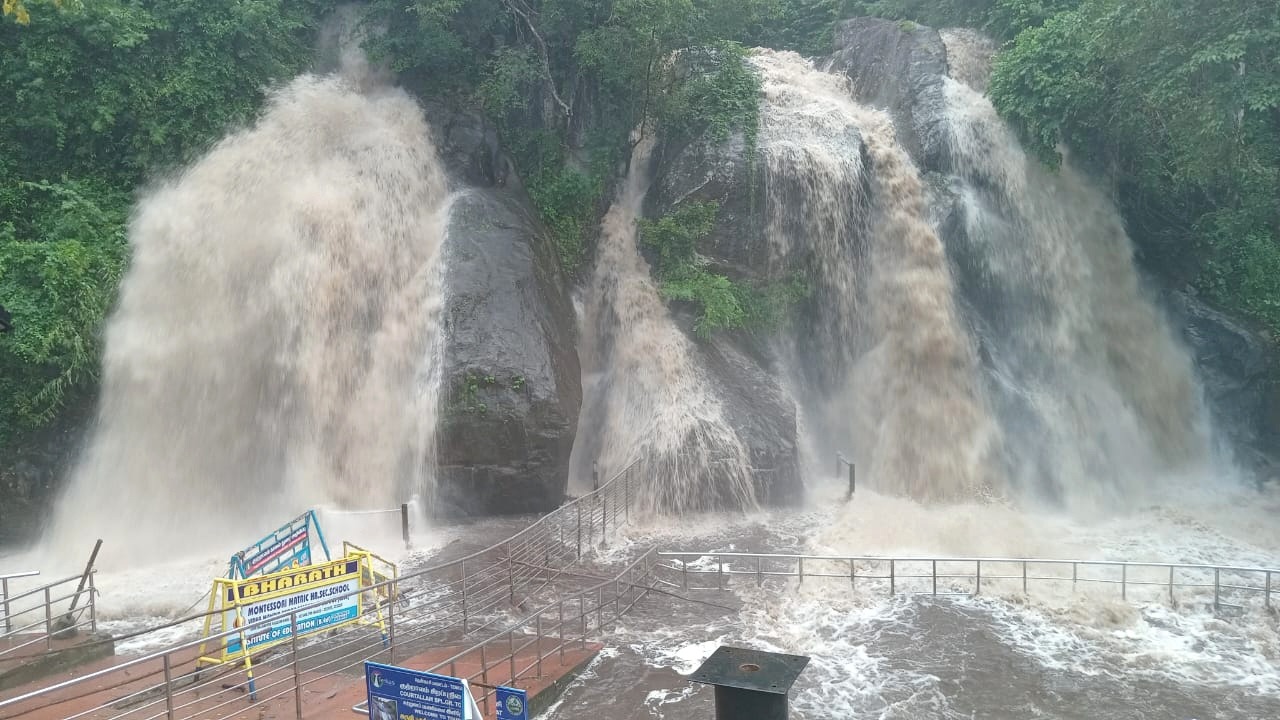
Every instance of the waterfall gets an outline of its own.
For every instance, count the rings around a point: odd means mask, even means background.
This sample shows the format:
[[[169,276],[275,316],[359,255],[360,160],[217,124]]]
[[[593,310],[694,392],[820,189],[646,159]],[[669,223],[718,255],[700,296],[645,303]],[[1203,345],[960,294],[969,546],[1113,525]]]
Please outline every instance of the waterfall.
[[[1209,451],[1203,409],[1189,359],[1142,286],[1119,214],[1111,202],[1068,162],[1057,174],[1028,158],[983,94],[992,50],[977,33],[945,33],[953,78],[943,78],[914,101],[935,104],[933,133],[945,147],[943,173],[921,174],[903,149],[889,115],[857,103],[848,78],[820,70],[793,53],[759,50],[752,56],[764,87],[759,145],[764,168],[766,228],[775,264],[807,268],[816,292],[785,351],[819,448],[854,452],[861,480],[876,490],[931,502],[1013,494],[1073,501],[1092,508],[1145,498],[1158,478],[1199,470]]]
[[[1141,285],[1129,240],[1116,207],[1067,160],[1056,174],[1028,157],[981,90],[986,81],[964,74],[942,81],[943,130],[956,209],[949,238],[983,342],[993,396],[1005,421],[1010,469],[1021,487],[1102,507],[1115,500],[1139,499],[1158,487],[1158,479],[1204,466],[1209,454],[1206,416],[1190,359]],[[946,35],[948,58],[973,58],[972,38]],[[951,63],[952,68],[972,66],[968,60]]]
[[[336,76],[301,76],[272,94],[257,124],[228,136],[185,171],[153,188],[141,201],[128,229],[133,258],[107,331],[99,416],[90,444],[59,504],[48,544],[80,552],[95,537],[105,537],[115,555],[225,542],[219,536],[252,537],[304,508],[331,503],[349,507],[391,507],[431,481],[442,339],[438,317],[442,290],[441,249],[450,201],[444,173],[422,111],[406,93],[379,84],[363,63]]]
[[[767,227],[776,255],[810,263],[818,291],[813,310],[817,326],[797,342],[798,363],[814,368],[808,383],[818,385],[807,401],[821,403],[821,430],[835,446],[854,451],[871,486],[925,500],[961,499],[983,493],[1001,482],[995,458],[999,435],[982,394],[975,345],[954,304],[955,286],[941,240],[927,221],[923,187],[915,167],[897,143],[889,116],[855,103],[847,79],[818,70],[795,53],[760,50],[753,57],[765,90],[759,141],[765,169]]]
[[[601,482],[639,460],[640,476],[646,478],[640,505],[650,510],[672,512],[720,507],[749,507],[755,504],[748,450],[728,423],[692,341],[677,327],[637,246],[637,220],[649,185],[653,138],[650,134],[637,142],[623,188],[602,221],[595,270],[586,294],[580,351],[584,396],[574,454],[579,486],[591,463],[596,463]]]

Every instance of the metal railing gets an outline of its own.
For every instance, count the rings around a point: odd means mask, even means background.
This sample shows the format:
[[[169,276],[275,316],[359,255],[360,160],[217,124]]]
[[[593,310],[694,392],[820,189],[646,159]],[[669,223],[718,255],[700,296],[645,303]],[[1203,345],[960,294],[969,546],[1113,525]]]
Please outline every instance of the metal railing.
[[[362,675],[365,660],[392,662],[444,647],[465,647],[432,669],[456,668],[472,657],[478,658],[477,687],[528,677],[527,656],[536,674],[551,654],[559,654],[615,620],[649,590],[645,582],[657,562],[655,553],[646,554],[615,576],[584,588],[581,573],[569,571],[627,523],[638,495],[639,476],[635,462],[593,492],[569,502],[508,539],[468,555],[357,590],[374,601],[366,605],[366,617],[382,616],[383,629],[360,624],[343,626],[321,637],[299,639],[292,631],[309,610],[343,599],[337,595],[289,613],[289,640],[253,658],[251,677],[238,662],[200,669],[196,660],[201,645],[218,647],[229,638],[251,635],[282,623],[282,617],[237,627],[219,627],[208,637],[0,702],[0,720],[8,720],[44,709],[50,718],[219,718],[231,705],[247,703],[244,696],[229,688],[250,687],[259,703],[292,702],[297,718],[304,718],[303,688],[339,676]],[[73,698],[94,706],[72,713],[55,708]],[[527,604],[537,605],[545,590],[548,597],[532,615],[521,609]],[[505,639],[508,655],[495,648]],[[482,701],[489,703],[492,689],[486,688]]]
[[[685,589],[725,589],[734,578],[754,579],[757,585],[774,578],[796,578],[799,584],[809,580],[841,580],[854,589],[859,587],[888,594],[977,595],[987,592],[1030,591],[1033,585],[1050,589],[1115,586],[1122,599],[1167,598],[1170,603],[1194,600],[1210,602],[1215,610],[1243,608],[1249,601],[1258,601],[1268,611],[1280,603],[1280,569],[1198,564],[1015,558],[831,556],[819,555],[694,552],[662,552],[660,570],[679,575],[679,585]]]
[[[79,586],[86,576],[78,574],[10,595],[9,581],[13,579],[36,576],[39,572],[26,572],[0,576],[0,590],[4,596],[0,603],[3,631],[0,635],[0,661],[22,658],[42,646],[44,652],[54,650],[54,640],[62,634],[71,635],[82,627],[96,632],[97,623],[94,572],[88,573],[86,586]]]

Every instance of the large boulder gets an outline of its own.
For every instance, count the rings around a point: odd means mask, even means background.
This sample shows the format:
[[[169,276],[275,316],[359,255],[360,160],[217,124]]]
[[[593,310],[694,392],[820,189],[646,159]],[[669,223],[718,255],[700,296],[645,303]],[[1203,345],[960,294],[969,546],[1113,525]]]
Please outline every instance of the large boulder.
[[[573,307],[553,242],[539,222],[491,126],[480,116],[429,103],[426,108],[458,195],[452,206],[445,247],[444,372],[438,431],[437,511],[443,514],[501,514],[549,511],[563,502],[581,398],[580,371],[575,347]]]

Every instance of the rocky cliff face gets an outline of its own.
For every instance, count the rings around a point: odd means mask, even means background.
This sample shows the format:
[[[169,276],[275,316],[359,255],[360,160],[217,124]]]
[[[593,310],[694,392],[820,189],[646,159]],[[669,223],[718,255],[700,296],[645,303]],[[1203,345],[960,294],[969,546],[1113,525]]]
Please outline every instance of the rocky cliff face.
[[[445,514],[497,514],[547,511],[559,505],[564,495],[581,397],[579,364],[575,346],[573,309],[552,240],[542,228],[491,127],[477,115],[428,104],[428,113],[453,180],[462,191],[452,208],[446,243],[445,367],[438,434],[438,512]]]

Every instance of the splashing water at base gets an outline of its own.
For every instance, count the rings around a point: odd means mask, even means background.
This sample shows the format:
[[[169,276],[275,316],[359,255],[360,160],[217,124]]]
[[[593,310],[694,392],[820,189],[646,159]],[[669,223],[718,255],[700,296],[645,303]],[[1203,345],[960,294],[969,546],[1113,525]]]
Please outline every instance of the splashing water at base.
[[[223,140],[199,162],[144,197],[129,228],[133,260],[108,328],[99,418],[91,443],[61,501],[45,544],[52,553],[75,558],[102,536],[105,565],[168,555],[172,548],[226,552],[305,508],[328,503],[348,507],[392,507],[431,480],[441,340],[438,317],[442,279],[439,257],[449,203],[445,177],[422,112],[404,92],[334,77],[302,76],[272,95],[258,124]]]
[[[755,504],[748,451],[723,416],[723,406],[710,391],[704,369],[699,365],[691,342],[676,326],[637,247],[637,219],[649,183],[649,164],[654,142],[652,135],[640,139],[634,151],[628,176],[619,197],[603,219],[596,269],[586,302],[581,353],[584,382],[583,408],[574,449],[576,467],[597,461],[602,482],[640,458],[639,476],[649,478],[642,491],[641,509],[678,513],[715,507],[749,507]],[[585,473],[579,473],[579,486]]]

